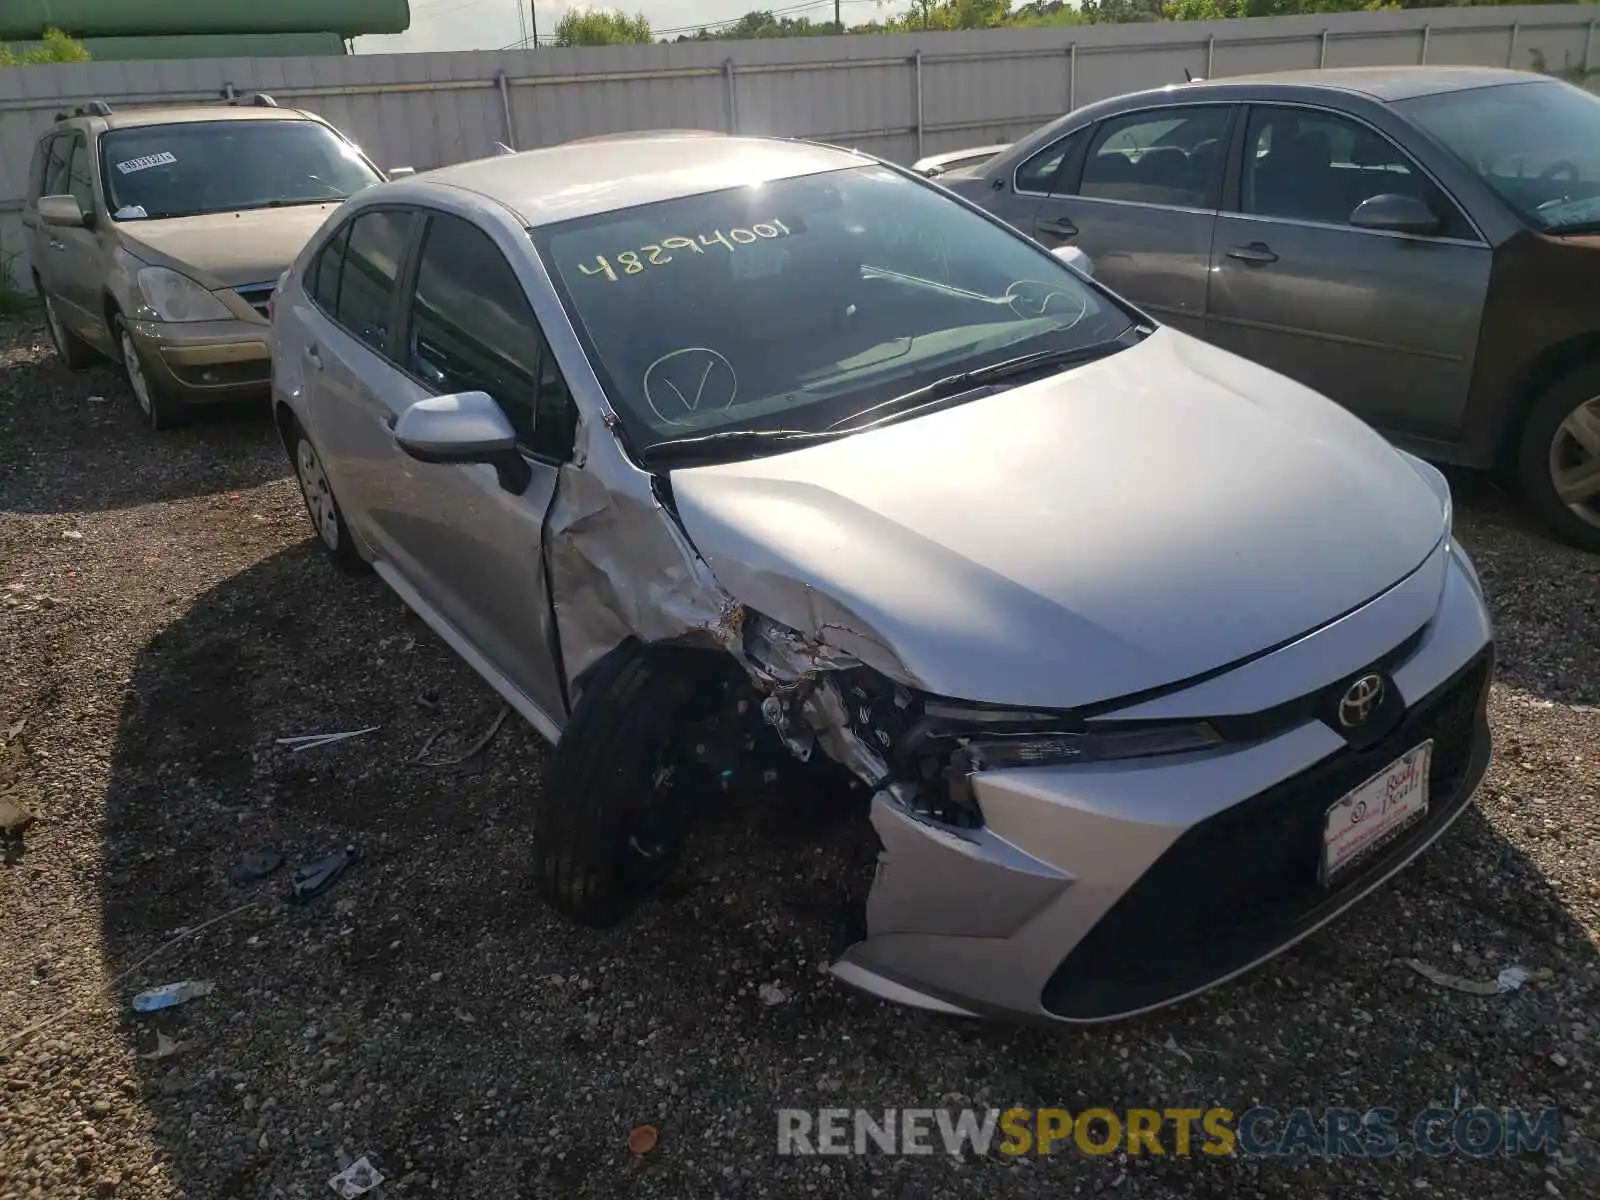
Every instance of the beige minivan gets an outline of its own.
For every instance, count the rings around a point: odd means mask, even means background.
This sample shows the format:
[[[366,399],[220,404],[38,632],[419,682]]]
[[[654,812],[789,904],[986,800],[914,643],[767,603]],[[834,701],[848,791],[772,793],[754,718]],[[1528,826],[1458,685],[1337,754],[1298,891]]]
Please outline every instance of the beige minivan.
[[[35,286],[43,299],[51,338],[60,357],[75,370],[103,355],[122,364],[143,417],[157,430],[177,423],[194,402],[268,395],[270,380],[268,301],[279,276],[332,209],[351,194],[386,177],[347,138],[314,114],[280,107],[268,96],[259,94],[226,103],[116,111],[100,100],[59,117],[35,148],[24,215]]]

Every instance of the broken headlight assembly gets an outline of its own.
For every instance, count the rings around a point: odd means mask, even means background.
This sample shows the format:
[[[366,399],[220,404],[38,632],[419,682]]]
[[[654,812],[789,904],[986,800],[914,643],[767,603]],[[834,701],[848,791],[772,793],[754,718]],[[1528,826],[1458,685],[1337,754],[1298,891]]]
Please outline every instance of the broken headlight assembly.
[[[1220,733],[1205,721],[1086,724],[1067,715],[1004,709],[926,698],[920,703],[922,719],[905,744],[903,760],[917,764],[916,775],[939,786],[937,794],[924,787],[920,795],[930,815],[957,825],[982,824],[971,781],[973,775],[982,771],[1030,768],[1152,757],[1207,749],[1223,742]]]

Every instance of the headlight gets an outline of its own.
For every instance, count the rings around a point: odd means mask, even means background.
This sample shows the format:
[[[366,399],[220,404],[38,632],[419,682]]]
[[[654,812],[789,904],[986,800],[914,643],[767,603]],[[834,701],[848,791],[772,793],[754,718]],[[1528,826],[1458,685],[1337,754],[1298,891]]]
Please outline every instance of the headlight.
[[[195,281],[176,271],[162,267],[145,267],[137,272],[135,280],[143,302],[139,315],[143,319],[171,322],[190,322],[231,319],[234,314],[216,297]]]
[[[1038,736],[1021,734],[1003,738],[973,738],[964,743],[975,769],[1002,769],[1016,767],[1032,767],[1163,755],[1203,749],[1219,744],[1222,740],[1217,731],[1204,721]]]

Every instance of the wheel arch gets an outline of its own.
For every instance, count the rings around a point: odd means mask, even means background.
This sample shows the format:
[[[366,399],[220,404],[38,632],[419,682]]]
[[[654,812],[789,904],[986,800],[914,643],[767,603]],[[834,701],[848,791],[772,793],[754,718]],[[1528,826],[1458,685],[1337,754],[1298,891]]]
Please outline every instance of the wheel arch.
[[[1600,362],[1600,330],[1592,330],[1551,345],[1542,350],[1524,370],[1505,408],[1496,440],[1496,464],[1503,469],[1515,467],[1522,431],[1538,399],[1567,375],[1586,365]]]

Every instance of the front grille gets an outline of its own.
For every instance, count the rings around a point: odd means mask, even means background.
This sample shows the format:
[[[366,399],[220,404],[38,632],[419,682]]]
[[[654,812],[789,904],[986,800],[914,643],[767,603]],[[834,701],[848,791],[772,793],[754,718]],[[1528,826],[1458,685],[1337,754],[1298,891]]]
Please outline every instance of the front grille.
[[[276,286],[273,282],[264,284],[249,285],[236,288],[235,292],[260,315],[264,318],[268,317],[268,303]]]
[[[1087,1020],[1138,1010],[1200,988],[1241,968],[1327,918],[1439,830],[1468,801],[1487,764],[1489,750],[1486,705],[1493,655],[1488,649],[1451,680],[1410,709],[1397,727],[1373,747],[1341,750],[1307,770],[1192,827],[1160,857],[1061,963],[1044,988],[1042,1006],[1062,1018]],[[1337,800],[1429,737],[1433,738],[1428,812],[1367,859],[1345,870],[1330,889],[1318,881],[1325,812]]]

